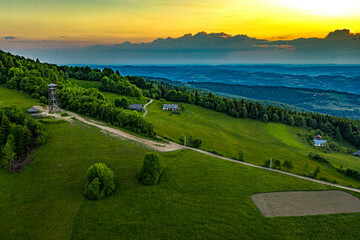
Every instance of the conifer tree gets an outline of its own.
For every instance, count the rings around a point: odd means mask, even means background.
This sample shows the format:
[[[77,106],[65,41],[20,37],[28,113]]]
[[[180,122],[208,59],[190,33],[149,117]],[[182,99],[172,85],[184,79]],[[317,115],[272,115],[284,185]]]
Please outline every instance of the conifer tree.
[[[7,137],[9,134],[10,123],[11,123],[9,119],[6,115],[3,115],[0,127],[0,146],[5,144],[7,139]]]
[[[2,154],[4,159],[6,160],[9,165],[13,165],[12,164],[16,157],[15,150],[15,140],[13,135],[11,134],[10,134],[7,139],[7,141],[5,145],[2,150]]]

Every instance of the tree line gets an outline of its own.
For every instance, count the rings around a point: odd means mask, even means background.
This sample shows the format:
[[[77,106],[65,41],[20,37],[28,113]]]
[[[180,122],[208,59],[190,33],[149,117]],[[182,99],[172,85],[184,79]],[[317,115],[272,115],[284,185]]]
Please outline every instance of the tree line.
[[[58,66],[54,64],[41,63],[37,59],[36,61],[0,51],[0,83],[9,88],[20,90],[29,94],[33,97],[38,98],[45,104],[48,93],[48,84],[53,83],[57,84],[59,88],[58,92],[59,94],[61,108],[67,109],[103,120],[116,126],[127,128],[137,133],[152,137],[155,136],[154,126],[135,113],[129,113],[124,111],[108,101],[98,89],[85,89],[74,84],[69,81],[69,76],[74,77],[79,77],[90,78],[94,80],[109,79],[109,82],[116,81],[124,93],[133,94],[141,96],[141,90],[123,77],[121,77],[110,69],[106,68],[101,71],[97,70],[92,70],[88,67],[79,68],[79,67]],[[90,70],[87,75],[82,73]],[[119,83],[123,80],[123,84]]]
[[[148,97],[156,99],[164,99],[168,101],[181,102],[189,103],[217,111],[226,113],[237,118],[248,118],[260,120],[264,122],[277,122],[286,124],[291,126],[308,127],[315,130],[319,129],[326,134],[334,136],[338,140],[343,138],[360,148],[360,122],[357,120],[311,112],[301,112],[271,105],[266,106],[258,102],[249,100],[228,98],[219,96],[210,92],[203,91],[183,86],[179,86],[171,83],[152,80],[147,80],[138,76],[129,76],[114,78],[111,80],[99,74],[99,78],[93,78],[90,80],[101,81],[101,90],[120,93],[122,92],[114,90],[117,85],[121,85],[121,79],[125,79],[141,90],[142,95]],[[114,74],[120,76],[120,72],[107,69],[108,75]],[[80,68],[83,72],[89,71],[89,68]],[[98,72],[101,70],[93,69],[89,72]],[[96,75],[94,73],[89,75]]]
[[[21,110],[15,107],[5,107],[0,109],[0,167],[12,166],[15,161],[20,158],[23,157],[33,149],[45,143],[46,139],[46,134],[45,129],[43,124],[33,119],[28,115]]]
[[[264,122],[280,122],[291,126],[308,127],[314,130],[319,129],[326,134],[334,136],[338,140],[343,138],[360,148],[360,121],[343,117],[339,117],[312,112],[300,112],[270,105],[266,106],[258,102],[241,99],[233,99],[225,97],[221,97],[210,92],[201,91],[196,89],[176,85],[152,80],[146,80],[139,77],[126,77],[134,84],[143,90],[144,96],[159,99],[164,99],[168,101],[183,102],[200,106],[230,115],[237,118],[248,118],[260,120]]]
[[[325,133],[334,136],[338,139],[343,138],[360,148],[360,121],[312,112],[299,112],[270,105],[266,106],[254,101],[234,99],[218,96],[212,93],[173,84],[160,82],[132,76],[121,76],[119,72],[108,68],[101,70],[88,67],[79,67],[59,66],[52,64],[46,64],[0,51],[0,81],[10,88],[18,89],[31,94],[35,97],[47,96],[47,83],[53,82],[59,85],[59,94],[62,107],[98,118],[116,125],[131,129],[140,133],[151,136],[155,135],[152,124],[137,116],[123,112],[112,104],[108,102],[98,89],[84,89],[70,83],[67,79],[71,77],[84,80],[101,81],[101,90],[126,94],[130,96],[143,96],[171,101],[189,103],[225,113],[237,118],[249,118],[263,121],[280,122],[291,126],[306,127],[313,129],[319,129]]]

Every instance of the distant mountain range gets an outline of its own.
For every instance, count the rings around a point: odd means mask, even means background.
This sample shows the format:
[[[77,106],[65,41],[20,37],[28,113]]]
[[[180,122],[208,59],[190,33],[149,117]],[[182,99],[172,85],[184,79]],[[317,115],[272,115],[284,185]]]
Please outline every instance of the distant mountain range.
[[[205,65],[180,65],[178,66],[112,66],[113,69],[118,70],[123,75],[149,76],[168,79],[184,83],[191,82],[212,82],[244,85],[257,86],[278,86],[315,89],[330,90],[360,94],[360,66],[342,66],[338,65],[328,66],[304,66],[290,65],[286,66],[278,65],[273,66],[269,65],[221,65],[217,66]],[[103,68],[103,66],[93,66],[99,68]]]
[[[166,82],[181,86],[186,86],[213,92],[224,96],[259,100],[266,105],[271,104],[284,107],[295,110],[302,111],[301,109],[357,119],[360,119],[360,66],[320,65],[315,66],[291,65],[222,65],[218,66],[202,65],[183,65],[181,66],[113,66],[112,68],[118,70],[123,75],[134,75],[143,76],[148,79]],[[94,66],[98,68],[103,68],[103,66]]]

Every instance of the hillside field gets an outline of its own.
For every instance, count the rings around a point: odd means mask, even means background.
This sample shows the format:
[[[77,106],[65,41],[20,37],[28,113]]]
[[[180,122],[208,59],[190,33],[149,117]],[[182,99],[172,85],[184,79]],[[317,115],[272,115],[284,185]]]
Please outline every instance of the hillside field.
[[[316,147],[312,146],[297,136],[298,132],[306,133],[308,131],[304,128],[293,127],[278,123],[265,123],[250,119],[242,119],[234,118],[223,113],[188,104],[182,104],[186,109],[179,115],[170,113],[166,111],[162,111],[162,103],[159,101],[156,101],[148,106],[149,112],[146,118],[155,125],[155,129],[159,135],[167,137],[178,143],[181,136],[192,136],[202,138],[203,143],[201,149],[211,151],[215,151],[227,157],[237,157],[241,148],[245,155],[245,161],[259,165],[263,165],[265,160],[274,159],[279,159],[280,161],[291,160],[294,166],[290,171],[300,175],[313,173],[317,166],[320,166],[320,171],[319,178],[324,177],[330,180],[346,186],[351,185],[356,187],[360,187],[360,182],[344,175],[322,163],[317,162],[307,157],[310,152],[316,152],[329,159],[335,167],[351,168],[360,170],[360,159],[349,154],[331,153],[321,153]]]
[[[117,98],[124,96],[131,100],[132,103],[135,104],[141,104],[145,105],[150,99],[146,97],[142,96],[143,97],[132,97],[125,95],[117,94],[103,91],[102,93],[103,93],[108,100],[112,102]],[[100,86],[100,82],[96,81],[89,81],[73,79],[70,79],[71,82],[84,88],[99,88]]]
[[[330,239],[334,238],[351,239],[358,239],[360,214],[344,214],[295,217],[265,218],[256,207],[251,198],[251,194],[278,191],[309,190],[327,190],[335,188],[260,169],[256,169],[204,155],[190,150],[185,150],[161,154],[165,166],[165,170],[158,185],[149,187],[140,185],[135,181],[135,176],[142,163],[145,153],[149,151],[140,145],[126,140],[109,136],[93,127],[75,121],[71,123],[61,122],[52,122],[45,124],[49,137],[47,143],[35,152],[34,161],[30,163],[26,169],[18,173],[9,173],[4,168],[0,170],[0,239],[191,239],[232,239],[236,238],[249,239]],[[88,167],[95,162],[104,162],[115,172],[116,191],[106,199],[98,201],[87,201],[82,192]],[[5,105],[10,105],[3,96],[17,97],[16,105],[24,109],[32,105],[26,95],[0,87],[0,100]]]

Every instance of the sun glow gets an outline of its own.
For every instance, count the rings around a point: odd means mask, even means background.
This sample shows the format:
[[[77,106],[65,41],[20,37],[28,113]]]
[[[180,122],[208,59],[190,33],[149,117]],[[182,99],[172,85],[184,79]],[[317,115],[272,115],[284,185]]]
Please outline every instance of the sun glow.
[[[360,11],[360,0],[276,0],[280,5],[288,7],[302,11],[306,11],[313,14],[329,16],[344,16],[353,14]]]

